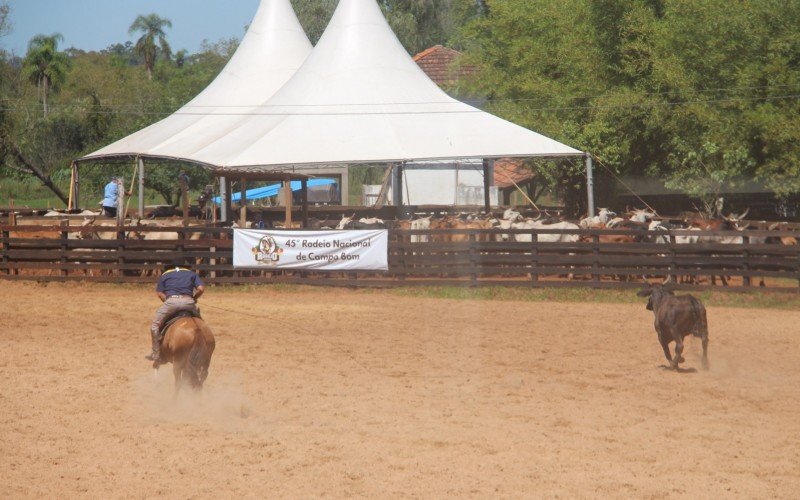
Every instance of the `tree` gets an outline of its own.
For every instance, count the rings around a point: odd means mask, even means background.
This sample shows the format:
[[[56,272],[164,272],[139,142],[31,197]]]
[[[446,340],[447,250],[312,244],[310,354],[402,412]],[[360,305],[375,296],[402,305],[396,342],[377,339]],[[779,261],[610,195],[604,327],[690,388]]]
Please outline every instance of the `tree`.
[[[135,51],[143,58],[149,80],[152,80],[152,75],[155,65],[159,48],[166,59],[169,58],[171,53],[171,49],[166,39],[165,28],[171,28],[172,24],[170,20],[162,18],[153,13],[145,16],[143,15],[138,16],[129,29],[129,34],[132,35],[138,32],[143,32],[142,36],[137,41],[135,47]]]
[[[0,37],[7,35],[11,30],[11,24],[9,20],[10,8],[6,2],[3,2],[0,6]]]
[[[58,51],[58,43],[64,39],[61,34],[56,33],[49,36],[43,35],[37,35],[30,41],[28,51],[23,63],[23,73],[31,82],[36,84],[40,92],[43,105],[44,116],[47,117],[48,111],[48,96],[50,92],[56,90],[65,80],[69,60],[64,53]]]
[[[800,191],[800,116],[796,91],[800,86],[800,35],[795,27],[800,23],[800,3],[772,0],[744,1],[665,2],[661,0],[566,0],[557,3],[546,0],[497,0],[487,2],[492,14],[476,17],[458,34],[470,64],[480,69],[472,92],[489,97],[487,107],[500,116],[585,151],[591,151],[601,159],[596,191],[599,204],[613,203],[615,176],[654,178],[685,193],[712,201],[720,193],[742,188],[755,179],[783,197]]]
[[[379,3],[388,22],[400,41],[409,52],[414,54],[436,44],[447,44],[458,28],[468,20],[483,12],[483,2],[474,0],[380,0]],[[293,7],[312,44],[316,44],[328,23],[337,5],[337,0],[292,0]]]

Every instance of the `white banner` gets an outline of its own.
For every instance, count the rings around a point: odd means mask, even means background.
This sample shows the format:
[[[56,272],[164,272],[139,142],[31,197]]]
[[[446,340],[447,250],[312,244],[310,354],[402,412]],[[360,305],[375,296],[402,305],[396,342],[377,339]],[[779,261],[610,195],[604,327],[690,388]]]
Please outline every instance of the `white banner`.
[[[304,231],[289,231],[234,229],[233,261],[234,267],[245,268],[280,269],[311,269],[336,271],[343,270],[388,270],[388,230]]]

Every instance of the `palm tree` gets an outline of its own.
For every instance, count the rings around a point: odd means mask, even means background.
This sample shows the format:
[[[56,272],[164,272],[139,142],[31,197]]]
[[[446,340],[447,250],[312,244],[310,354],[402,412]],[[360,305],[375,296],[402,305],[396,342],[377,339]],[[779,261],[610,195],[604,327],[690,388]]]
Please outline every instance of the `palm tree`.
[[[67,68],[69,60],[64,53],[58,51],[58,43],[63,40],[63,36],[58,33],[50,35],[38,35],[31,39],[26,56],[23,62],[23,73],[31,82],[36,84],[42,97],[44,116],[48,115],[48,96],[51,91],[56,89],[65,81]]]
[[[166,58],[169,58],[171,50],[166,40],[165,28],[171,28],[172,24],[170,20],[164,19],[153,13],[146,16],[141,15],[137,17],[129,29],[129,34],[132,35],[137,32],[142,32],[143,34],[137,41],[135,47],[135,51],[143,58],[149,79],[152,80],[152,73],[154,68],[159,47]],[[156,38],[158,41],[158,47],[156,44]]]

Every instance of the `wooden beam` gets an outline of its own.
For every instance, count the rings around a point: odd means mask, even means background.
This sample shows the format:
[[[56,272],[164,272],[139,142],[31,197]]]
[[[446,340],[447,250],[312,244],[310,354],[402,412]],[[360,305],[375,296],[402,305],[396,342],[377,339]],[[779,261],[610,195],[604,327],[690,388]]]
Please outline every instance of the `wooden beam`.
[[[183,224],[186,228],[189,224],[189,217],[188,194],[188,185],[187,178],[185,173],[181,173],[179,176],[179,181],[181,192],[181,200],[183,219]]]
[[[139,156],[138,163],[138,206],[139,218],[144,218],[144,206],[145,208],[144,199],[145,191],[144,187],[145,173],[145,163],[143,158]]]
[[[242,177],[240,181],[241,184],[240,189],[240,228],[246,228],[247,214],[246,180],[246,178]]]
[[[292,225],[292,199],[291,178],[288,177],[284,179],[284,199],[286,211],[285,214],[285,228],[290,229]]]
[[[302,209],[302,219],[303,227],[308,227],[308,184],[306,179],[302,179],[301,182]]]

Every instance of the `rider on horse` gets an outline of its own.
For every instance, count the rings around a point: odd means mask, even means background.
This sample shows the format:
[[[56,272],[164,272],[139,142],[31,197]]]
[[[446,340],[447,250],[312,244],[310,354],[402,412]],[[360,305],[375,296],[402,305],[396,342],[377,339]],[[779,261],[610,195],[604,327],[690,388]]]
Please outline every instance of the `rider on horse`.
[[[204,292],[204,284],[196,273],[191,270],[183,260],[176,260],[165,271],[158,280],[156,292],[162,303],[157,311],[151,326],[152,353],[145,358],[152,361],[160,361],[161,338],[161,330],[164,320],[181,311],[189,311],[199,316],[199,312],[196,305],[196,301]]]

